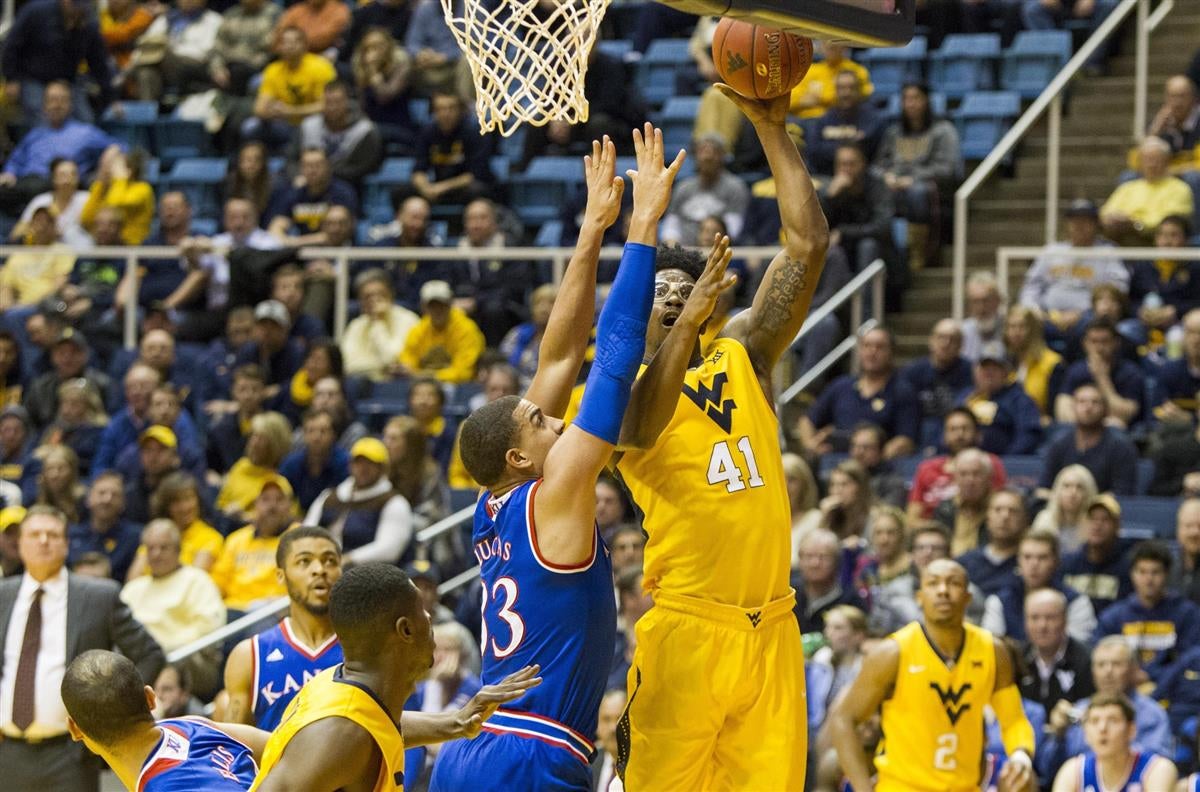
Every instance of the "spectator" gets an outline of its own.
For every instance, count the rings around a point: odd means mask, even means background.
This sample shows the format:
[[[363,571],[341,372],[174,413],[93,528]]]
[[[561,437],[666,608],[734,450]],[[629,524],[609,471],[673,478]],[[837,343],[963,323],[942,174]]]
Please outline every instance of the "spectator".
[[[120,211],[122,220],[121,235],[124,244],[132,246],[141,245],[150,234],[152,221],[155,213],[153,187],[140,177],[145,155],[137,150],[127,155],[116,147],[109,147],[100,158],[95,177],[80,215],[81,222],[86,230],[93,231],[95,219],[101,208],[110,207]],[[160,209],[159,215],[160,223],[169,221]],[[147,261],[143,259],[141,265],[148,265]]]
[[[783,456],[783,464],[792,519],[792,549],[793,567],[797,558],[799,538],[805,533],[818,525],[821,518],[821,512],[816,508],[819,494],[815,478],[808,464],[801,455],[785,452]]]
[[[461,57],[462,51],[448,26],[441,5],[434,0],[415,0],[416,4],[404,41],[404,49],[413,57],[413,77],[415,90],[423,96],[435,96],[439,92],[455,92],[462,96],[467,95],[462,91],[466,65]]]
[[[458,384],[474,379],[476,363],[485,346],[483,332],[462,310],[451,306],[453,295],[450,285],[444,281],[428,281],[420,290],[422,317],[407,335],[399,356],[399,362],[405,372],[411,376],[431,376],[445,383]]]
[[[413,12],[413,3],[408,0],[375,0],[358,6],[353,10],[349,29],[345,38],[345,42],[339,51],[339,61],[351,62],[354,54],[358,52],[361,44],[376,30],[386,33],[392,40],[395,47],[395,41],[403,41],[407,32]]]
[[[334,297],[336,259],[330,258],[310,258],[305,261],[303,272],[304,282],[302,308],[305,327],[291,334],[307,337],[319,328],[322,335],[332,312]],[[346,248],[354,246],[356,223],[352,208],[335,203],[328,207],[320,221],[318,233],[287,239],[290,245],[316,245],[334,248]]]
[[[556,287],[552,283],[538,287],[530,293],[529,302],[530,320],[514,327],[506,333],[499,347],[502,354],[506,357],[508,364],[515,368],[520,377],[522,387],[528,387],[537,369],[540,345],[558,292]]]
[[[489,160],[491,145],[480,135],[475,121],[467,117],[462,99],[456,94],[439,92],[434,94],[431,104],[432,121],[420,130],[415,145],[416,161],[410,188],[435,206],[442,205],[464,204],[476,198],[487,197],[491,190],[492,177]],[[420,52],[416,55],[418,75],[422,72]]]
[[[1002,342],[1003,338],[1004,323],[1002,314],[1003,296],[994,275],[988,272],[976,272],[968,279],[966,287],[967,317],[962,323],[963,339],[962,356],[973,362],[977,362],[985,345]]]
[[[357,440],[367,435],[368,431],[363,424],[355,420],[346,399],[343,383],[335,378],[327,377],[318,381],[314,387],[313,400],[311,409],[329,412],[334,419],[334,430],[338,446],[348,451]]]
[[[1148,136],[1139,147],[1139,178],[1124,183],[1117,187],[1101,208],[1100,217],[1106,236],[1122,244],[1149,244],[1161,220],[1172,215],[1191,216],[1193,211],[1193,199],[1190,187],[1183,181],[1169,174],[1171,145],[1160,137]]]
[[[1166,586],[1172,562],[1171,553],[1163,546],[1154,542],[1142,542],[1132,552],[1130,566],[1133,593],[1115,603],[1100,614],[1096,636],[1121,635],[1127,640],[1142,671],[1154,682],[1159,683],[1168,669],[1186,648],[1196,645],[1200,637],[1200,606],[1180,595],[1168,592]]]
[[[994,634],[1020,641],[1026,641],[1024,604],[1032,592],[1049,588],[1063,594],[1067,601],[1066,631],[1072,638],[1085,643],[1090,641],[1097,624],[1096,614],[1088,598],[1060,582],[1059,577],[1060,554],[1058,536],[1054,533],[1044,530],[1039,532],[1031,531],[1021,539],[1017,553],[1016,580],[1007,591],[989,595],[985,603],[985,614],[982,626]]]
[[[75,251],[59,240],[58,230],[51,209],[42,206],[34,212],[30,222],[28,242],[34,249],[9,256],[0,270],[0,310],[10,314],[4,317],[9,323],[22,322],[32,313],[35,306],[44,299],[51,296],[66,284],[76,260]]]
[[[1167,362],[1159,371],[1158,384],[1162,403],[1155,409],[1155,415],[1161,420],[1179,423],[1191,423],[1193,413],[1200,407],[1197,395],[1200,391],[1200,345],[1200,309],[1194,309],[1184,315],[1181,325],[1183,330],[1182,345],[1182,357]]]
[[[1040,443],[1042,432],[1040,415],[1036,405],[1017,382],[1010,380],[1011,364],[1001,346],[993,344],[981,351],[973,373],[975,388],[960,394],[959,403],[971,410],[982,428],[980,447],[985,451],[1002,456],[1033,453]]]
[[[14,335],[8,331],[0,329],[0,408],[20,405],[24,384],[24,374],[22,370],[21,348]]]
[[[194,359],[177,345],[171,331],[164,329],[144,329],[135,358],[115,361],[112,368],[117,373],[124,367],[139,363],[149,366],[159,374],[162,385],[170,385],[197,390],[201,386],[193,379],[199,374],[194,371]],[[188,435],[196,434],[190,418],[186,422]],[[193,438],[189,436],[183,439],[190,442]],[[115,402],[120,403],[120,396],[116,396]]]
[[[33,125],[40,111],[45,111],[44,96],[56,83],[66,91],[67,108],[79,122],[90,123],[93,117],[87,90],[80,79],[80,65],[86,63],[88,77],[96,83],[101,106],[107,106],[113,97],[112,75],[105,43],[87,5],[67,0],[35,0],[20,6],[6,36],[0,66],[7,80],[6,92],[10,100],[20,102],[27,123]],[[54,125],[47,112],[45,120]]]
[[[256,364],[245,364],[234,370],[231,389],[236,411],[223,415],[209,428],[207,448],[207,464],[209,469],[221,474],[226,473],[243,454],[252,421],[262,412],[266,396],[266,382],[262,371]]]
[[[166,426],[152,425],[143,431],[138,441],[138,455],[141,472],[126,481],[126,517],[138,523],[148,523],[152,516],[151,501],[154,493],[162,482],[171,474],[181,470],[178,438],[174,432]]]
[[[640,528],[627,524],[617,528],[612,536],[611,553],[614,571],[615,575],[619,576],[629,570],[641,570],[643,566],[646,537]]]
[[[1176,756],[1194,756],[1198,725],[1200,725],[1200,688],[1194,682],[1200,674],[1200,647],[1183,647],[1180,659],[1166,670],[1162,680],[1153,691],[1152,698],[1160,703],[1167,712],[1172,732],[1176,738]]]
[[[891,632],[909,622],[916,603],[911,600],[906,606],[893,596],[893,586],[907,587],[907,581],[902,580],[911,573],[913,567],[912,558],[906,538],[906,519],[900,510],[890,506],[876,505],[869,515],[866,537],[870,550],[859,555],[853,582],[855,589],[866,594],[871,606],[868,619],[871,633]]]
[[[395,490],[407,500],[412,510],[415,530],[420,530],[447,515],[449,508],[449,494],[442,478],[441,468],[429,451],[431,444],[421,423],[411,416],[399,415],[391,418],[385,426],[382,439],[389,455],[388,476]]]
[[[1096,695],[1090,702],[1083,716],[1083,728],[1088,751],[1072,758],[1057,773],[1054,783],[1054,790],[1069,790],[1091,786],[1093,780],[1103,788],[1106,778],[1125,779],[1126,785],[1154,789],[1173,789],[1179,775],[1169,756],[1135,751],[1132,746],[1137,733],[1135,708],[1125,696]]]
[[[23,403],[35,427],[44,428],[52,422],[58,413],[60,387],[68,381],[79,378],[87,380],[101,393],[107,393],[111,381],[106,375],[88,365],[90,352],[82,335],[68,327],[56,340],[50,350],[52,370],[36,378],[24,392]]]
[[[220,590],[231,620],[264,603],[285,595],[285,586],[276,573],[276,553],[280,535],[293,524],[293,494],[287,480],[277,475],[262,482],[260,491],[253,504],[254,522],[233,532],[227,537],[221,553],[211,571],[212,580]]]
[[[71,523],[79,522],[84,512],[84,499],[87,491],[81,481],[77,457],[69,447],[63,446],[40,447],[35,452],[35,458],[41,459],[41,468],[34,481],[35,491],[24,496],[26,503],[51,506],[64,514]]]
[[[332,414],[322,410],[310,409],[305,413],[302,424],[302,445],[287,456],[280,465],[280,472],[292,486],[301,509],[306,512],[321,493],[333,488],[348,477],[350,458],[346,450],[337,446]]]
[[[967,571],[970,580],[987,594],[1007,596],[1019,582],[1016,576],[1018,549],[1028,527],[1028,520],[1022,496],[1017,491],[1006,489],[992,493],[988,500],[985,524],[987,542],[959,556],[957,560]]]
[[[1094,499],[1098,492],[1095,480],[1088,468],[1080,464],[1069,464],[1059,470],[1055,476],[1046,505],[1036,516],[1033,523],[1033,530],[1049,530],[1058,534],[1063,552],[1073,552],[1083,544],[1083,523],[1087,507]]]
[[[93,240],[82,227],[81,213],[89,194],[80,188],[79,165],[73,159],[57,158],[50,162],[50,189],[34,197],[25,207],[19,220],[10,233],[9,239],[15,242],[25,240],[31,231],[32,221],[35,211],[43,207],[47,209],[54,220],[58,233],[58,239],[78,251],[91,245]]]
[[[1186,170],[1197,167],[1197,147],[1200,143],[1200,98],[1197,93],[1197,86],[1184,74],[1168,77],[1164,87],[1164,103],[1150,123],[1147,135],[1159,137],[1168,143],[1171,148],[1173,169]]]
[[[306,312],[306,271],[297,265],[288,263],[281,266],[271,274],[271,298],[283,304],[287,310],[291,321],[290,337],[300,340],[308,349],[310,356],[316,347],[322,350],[325,369],[319,376],[335,372],[338,377],[342,376],[342,357],[334,344],[326,338],[327,332],[323,322],[312,314]],[[333,214],[349,215],[343,207],[333,207]],[[309,376],[309,385],[318,378],[314,369]],[[327,213],[324,227],[328,230],[330,217]],[[306,358],[306,370],[310,363]]]
[[[194,684],[191,672],[183,665],[175,665],[168,663],[159,674],[153,686],[157,705],[150,713],[155,720],[188,716],[202,716],[205,711],[204,705],[193,693]]]
[[[1096,690],[1091,673],[1091,661],[1087,644],[1071,635],[1067,628],[1069,602],[1066,596],[1057,588],[1041,588],[1029,592],[1023,602],[1025,635],[1024,671],[1018,682],[1022,698],[1039,703],[1050,713],[1061,700],[1072,704],[1093,694]]]
[[[47,426],[40,441],[40,445],[65,445],[72,448],[79,458],[81,469],[90,473],[92,469],[92,464],[107,418],[100,393],[94,384],[87,379],[77,378],[62,383],[57,390],[58,408],[54,421]]]
[[[216,529],[204,520],[201,511],[200,489],[195,479],[187,473],[173,472],[164,477],[150,498],[150,513],[154,520],[167,520],[173,523],[180,535],[179,557],[181,562],[206,572],[211,569],[222,549],[224,538]],[[143,545],[138,551],[138,555],[127,578],[132,579],[146,572],[146,549]]]
[[[874,91],[867,69],[851,60],[849,47],[840,42],[823,41],[814,42],[824,57],[814,62],[801,81],[792,91],[790,113],[803,119],[818,118],[833,107],[837,98],[837,77],[844,72],[851,72],[856,76],[863,98],[870,97]]]
[[[101,35],[118,71],[124,71],[129,65],[135,50],[136,42],[155,20],[155,15],[133,0],[110,0],[99,15],[99,27]]]
[[[868,158],[856,142],[837,145],[832,158],[833,176],[821,194],[821,201],[830,226],[830,246],[841,246],[854,265],[856,271],[861,271],[879,257],[891,265],[895,260],[891,232],[891,222],[895,215],[892,193],[881,178],[868,170]],[[892,266],[889,281],[899,283],[903,282]]]
[[[1176,526],[1176,539],[1178,546],[1178,563],[1171,566],[1167,582],[1168,589],[1200,604],[1200,544],[1200,499],[1189,497],[1182,501],[1177,511]]]
[[[799,430],[802,444],[810,453],[819,455],[834,450],[835,444],[844,446],[853,427],[863,421],[878,424],[892,437],[884,447],[885,460],[909,454],[914,450],[919,427],[919,407],[915,394],[896,372],[893,365],[894,339],[890,331],[878,327],[862,334],[858,341],[860,376],[843,375],[823,390],[808,414],[801,419]]]
[[[629,524],[631,508],[625,495],[616,479],[608,475],[603,475],[598,478],[595,486],[596,508],[596,523],[601,536],[607,543],[622,526]]]
[[[813,132],[813,140],[806,146],[810,167],[815,174],[826,174],[835,172],[835,156],[838,150],[848,145],[860,149],[864,155],[863,159],[868,162],[875,158],[883,133],[884,123],[882,118],[866,100],[863,83],[856,71],[844,69],[836,74],[835,81],[836,98],[832,106],[817,119]]]
[[[237,4],[224,11],[209,61],[209,74],[213,84],[223,91],[238,97],[247,95],[250,79],[265,68],[270,60],[270,50],[263,44],[277,24],[281,11],[279,5],[265,0],[240,0]],[[256,208],[261,212],[266,205],[260,205]]]
[[[113,467],[119,452],[125,448],[136,443],[141,433],[148,425],[148,414],[151,395],[162,380],[158,371],[146,364],[134,363],[125,374],[123,381],[125,401],[125,408],[113,416],[101,437],[99,448],[93,461],[94,470],[102,471]]]
[[[687,243],[698,238],[699,225],[706,217],[715,216],[722,220],[731,238],[737,238],[741,231],[745,213],[750,201],[750,190],[742,180],[726,169],[727,150],[724,141],[719,134],[711,132],[696,138],[690,148],[696,162],[696,175],[680,181],[673,191],[670,204],[664,218],[660,235],[665,245]]]
[[[429,452],[443,470],[447,468],[456,432],[456,426],[445,417],[446,392],[443,385],[436,379],[429,377],[423,377],[413,381],[408,397],[408,413],[420,423],[429,440]]]
[[[900,376],[915,393],[920,403],[922,419],[921,442],[922,446],[935,445],[942,423],[953,406],[957,394],[972,384],[971,364],[961,356],[962,338],[961,327],[957,321],[948,318],[937,321],[930,334],[928,342],[929,356],[911,363],[901,370]]]
[[[840,566],[842,554],[838,537],[829,530],[817,529],[800,538],[799,567],[794,573],[792,585],[796,590],[795,613],[802,633],[819,632],[824,630],[824,615],[837,605],[849,605],[865,612],[866,606],[854,591],[845,591],[840,584]]]
[[[433,641],[433,664],[428,678],[418,682],[410,705],[417,711],[433,714],[456,713],[470,702],[483,685],[479,677],[479,653],[470,630],[450,618],[446,621],[436,622],[432,625]],[[406,773],[412,773],[412,778],[422,778],[425,770],[430,769],[442,745],[432,742],[422,750],[418,761],[410,764],[411,753],[406,751]]]
[[[1065,373],[1062,390],[1055,399],[1055,414],[1058,421],[1064,423],[1076,423],[1074,395],[1081,385],[1092,384],[1098,389],[1107,407],[1106,422],[1121,428],[1132,425],[1139,417],[1144,396],[1144,375],[1136,364],[1119,356],[1120,340],[1115,327],[1106,319],[1092,319],[1084,333],[1083,346],[1087,357],[1072,364]]]
[[[276,190],[267,213],[270,218],[269,231],[285,241],[290,232],[299,232],[302,236],[297,240],[290,240],[295,244],[319,244],[326,241],[323,236],[310,236],[321,230],[322,222],[332,207],[343,206],[352,214],[357,211],[358,203],[353,188],[345,182],[333,176],[329,161],[322,149],[309,148],[304,150],[300,160],[302,187],[283,186]]]
[[[379,130],[369,118],[361,115],[351,95],[350,86],[339,80],[334,80],[324,85],[324,102],[321,112],[305,118],[300,124],[300,145],[302,150],[320,149],[326,152],[334,178],[359,187],[366,176],[378,170],[384,155],[383,140]],[[330,5],[344,5],[335,2]]]
[[[411,559],[411,541],[413,537],[412,513],[408,501],[394,489],[388,477],[389,459],[387,449],[379,439],[367,437],[358,441],[350,451],[350,476],[336,487],[321,494],[308,510],[305,524],[325,526],[343,544],[345,561],[352,563],[379,561],[390,563],[404,563]]]
[[[868,471],[857,461],[850,459],[838,464],[830,475],[828,495],[819,502],[820,516],[819,527],[833,532],[846,547],[856,548],[863,543],[871,510],[875,504]],[[802,539],[806,532],[801,532]]]
[[[863,611],[853,605],[836,605],[825,612],[823,633],[827,644],[814,654],[813,662],[828,666],[832,672],[832,683],[826,697],[826,711],[841,691],[850,687],[858,675],[864,655],[863,645],[868,636],[866,616]]]
[[[245,120],[241,127],[242,137],[260,140],[271,145],[287,144],[296,128],[305,117],[321,112],[324,100],[323,91],[325,85],[335,79],[336,73],[332,63],[319,55],[310,53],[305,32],[298,27],[286,26],[278,29],[277,44],[279,59],[270,63],[263,72],[263,77],[254,102],[253,116]]]
[[[1089,503],[1084,521],[1084,544],[1077,550],[1064,555],[1062,564],[1063,582],[1091,598],[1095,612],[1101,615],[1114,602],[1127,596],[1132,590],[1129,578],[1130,563],[1127,553],[1130,543],[1119,538],[1121,513],[1120,505],[1113,496],[1105,493],[1097,496]]]
[[[334,51],[342,42],[351,20],[350,9],[343,3],[332,0],[304,0],[287,8],[280,17],[277,24],[274,43],[275,48],[282,48],[282,37],[290,27],[303,31],[309,52],[322,55],[331,60],[337,55]]]
[[[238,150],[235,161],[230,169],[222,186],[221,195],[223,205],[233,199],[238,198],[250,201],[254,208],[256,218],[260,219],[267,210],[272,193],[272,177],[268,167],[266,146],[255,139],[242,144]],[[278,8],[273,3],[267,3],[267,7]],[[266,2],[266,0],[253,0],[257,2]]]
[[[266,412],[255,416],[250,423],[250,431],[246,441],[245,455],[232,466],[224,479],[215,503],[217,508],[233,519],[242,519],[250,513],[265,483],[280,478],[278,470],[291,445],[291,430],[285,418],[279,413]]]
[[[150,424],[170,428],[179,443],[179,457],[181,466],[197,477],[204,475],[204,458],[195,426],[182,410],[180,396],[174,385],[166,384],[156,388],[152,395],[148,415]],[[127,480],[138,479],[141,474],[141,456],[138,448],[130,447],[122,451],[117,460],[115,468]]]
[[[1099,491],[1108,491],[1120,495],[1131,495],[1135,493],[1137,469],[1130,461],[1137,459],[1137,449],[1121,430],[1106,426],[1107,404],[1104,395],[1095,384],[1079,385],[1073,395],[1073,413],[1076,420],[1074,431],[1061,434],[1044,449],[1044,461],[1039,486],[1048,489],[1060,471],[1068,465],[1079,464],[1089,470]]]
[[[87,516],[84,521],[71,526],[68,532],[69,544],[68,563],[73,563],[87,552],[98,552],[103,554],[111,564],[111,576],[118,581],[124,581],[138,549],[142,527],[123,518],[124,502],[124,485],[120,475],[110,472],[99,474],[93,481],[87,493]]]
[[[1051,397],[1059,391],[1065,371],[1062,355],[1048,348],[1044,339],[1042,319],[1034,309],[1024,305],[1014,305],[1009,310],[1006,318],[1004,332],[1004,345],[1007,356],[1017,367],[1016,378],[1037,407],[1044,422],[1049,420],[1052,406]]]
[[[267,300],[256,305],[254,314],[255,322],[251,341],[239,350],[237,364],[254,363],[259,366],[269,387],[268,393],[271,397],[277,392],[275,388],[286,387],[303,363],[304,347],[301,341],[289,337],[291,323],[287,308],[277,300]]]
[[[1200,301],[1192,284],[1194,279],[1200,278],[1200,263],[1193,261],[1173,261],[1161,259],[1153,262],[1142,261],[1132,262],[1130,296],[1140,326],[1135,322],[1122,322],[1119,327],[1128,334],[1130,323],[1138,330],[1135,340],[1138,345],[1148,345],[1155,350],[1159,349],[1165,340],[1174,341],[1174,327],[1181,317],[1200,306]],[[1154,234],[1155,247],[1167,249],[1184,248],[1191,232],[1188,217],[1171,215],[1163,218]]]
[[[184,96],[204,90],[210,85],[208,61],[223,19],[219,14],[206,8],[206,0],[177,0],[175,8],[169,8],[155,20],[139,41],[132,61],[136,83],[136,94],[139,99],[156,102],[164,98],[164,89],[169,96]]]
[[[1127,293],[1129,288],[1129,272],[1120,259],[1100,256],[1082,258],[1068,254],[1074,248],[1110,247],[1111,243],[1100,236],[1099,210],[1091,200],[1079,199],[1072,202],[1065,212],[1067,239],[1047,246],[1027,272],[1019,299],[1021,305],[1038,310],[1046,320],[1046,331],[1052,341],[1062,344],[1073,343],[1081,333],[1085,315],[1090,310],[1093,289],[1102,284],[1110,284]]]
[[[877,153],[872,164],[880,173],[887,187],[892,190],[898,215],[908,220],[907,232],[910,272],[922,269],[927,261],[936,259],[936,251],[940,244],[940,199],[951,194],[961,176],[962,161],[957,130],[950,120],[934,117],[931,110],[928,87],[922,83],[910,82],[903,86],[901,94],[901,114],[899,120],[885,130]]]
[[[377,125],[386,143],[398,147],[406,154],[411,154],[415,137],[409,105],[409,85],[413,72],[411,59],[386,29],[371,28],[366,30],[354,47],[351,62],[354,79],[366,116]],[[377,8],[403,8],[407,17],[408,0],[377,0],[367,5],[358,7],[355,15]]]
[[[939,504],[954,497],[957,493],[953,461],[958,453],[969,448],[978,448],[979,426],[974,414],[965,407],[955,407],[947,413],[943,423],[942,443],[948,453],[921,462],[917,467],[909,494],[906,518],[910,521],[930,518]],[[1005,469],[999,457],[989,454],[991,465],[991,489],[998,490],[1004,486],[1006,479]]]
[[[994,473],[989,455],[976,448],[965,448],[954,457],[952,473],[955,493],[949,498],[941,502],[933,511],[933,520],[952,529],[950,551],[956,558],[974,549],[985,541],[985,529],[988,509],[993,490]]]
[[[322,339],[316,341],[308,347],[302,366],[292,378],[286,390],[281,390],[274,402],[281,405],[281,410],[292,423],[299,424],[299,418],[312,403],[314,384],[330,376],[340,382],[344,377],[344,367],[341,351],[332,340]]]
[[[902,476],[895,472],[891,463],[883,459],[883,448],[886,438],[882,429],[875,424],[865,423],[857,427],[851,435],[849,449],[850,457],[865,469],[870,477],[870,491],[875,501],[900,508],[907,499],[908,485]]]
[[[410,333],[421,320],[407,309],[395,304],[391,280],[383,269],[370,269],[358,275],[354,285],[362,313],[348,324],[342,338],[341,346],[347,375],[383,381],[399,374],[399,359]]]
[[[515,370],[507,364],[492,364],[483,375],[483,393],[470,402],[473,409],[506,396],[520,394],[520,382]],[[447,480],[450,486],[457,489],[478,489],[479,485],[471,477],[461,459],[459,437],[456,435],[451,454],[451,461],[448,469]]]

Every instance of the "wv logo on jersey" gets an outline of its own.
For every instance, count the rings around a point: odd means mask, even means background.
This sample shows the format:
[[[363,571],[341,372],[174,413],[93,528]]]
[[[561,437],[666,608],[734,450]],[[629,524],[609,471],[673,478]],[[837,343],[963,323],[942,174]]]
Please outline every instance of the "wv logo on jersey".
[[[928,686],[936,692],[943,706],[952,726],[957,724],[958,719],[971,707],[970,703],[958,704],[965,693],[972,688],[971,683],[965,683],[956,690],[951,685],[944,691],[937,682],[930,682]]]
[[[722,399],[723,391],[728,379],[727,372],[720,372],[714,376],[712,386],[707,386],[702,383],[698,383],[698,390],[685,383],[683,387],[684,394],[719,427],[727,434],[731,431],[732,415],[736,405],[733,399]]]

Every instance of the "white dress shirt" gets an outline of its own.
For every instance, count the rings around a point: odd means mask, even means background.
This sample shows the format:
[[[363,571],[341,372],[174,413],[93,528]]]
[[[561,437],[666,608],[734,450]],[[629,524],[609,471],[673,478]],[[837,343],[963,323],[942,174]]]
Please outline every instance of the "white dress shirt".
[[[40,584],[26,572],[23,576],[6,634],[3,671],[0,677],[0,729],[4,734],[30,739],[57,736],[67,732],[67,715],[60,692],[67,662],[67,642],[66,623],[67,615],[68,577],[65,566],[57,575]],[[42,628],[36,670],[34,721],[23,733],[12,723],[12,716],[16,679],[26,625],[34,594],[39,585],[44,590],[41,600]]]

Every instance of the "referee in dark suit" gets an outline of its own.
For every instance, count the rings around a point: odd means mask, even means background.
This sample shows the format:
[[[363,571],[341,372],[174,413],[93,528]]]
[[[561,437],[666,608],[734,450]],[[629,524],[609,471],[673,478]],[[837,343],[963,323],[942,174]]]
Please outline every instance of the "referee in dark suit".
[[[0,768],[4,768],[0,786],[7,792],[95,792],[98,788],[99,762],[68,736],[65,710],[59,691],[66,667],[77,655],[91,649],[117,649],[134,661],[147,684],[152,684],[165,662],[164,653],[147,631],[136,621],[118,597],[119,588],[114,581],[90,579],[69,574],[64,566],[68,549],[66,516],[50,506],[32,506],[19,527],[18,550],[26,571],[22,576],[0,580]]]

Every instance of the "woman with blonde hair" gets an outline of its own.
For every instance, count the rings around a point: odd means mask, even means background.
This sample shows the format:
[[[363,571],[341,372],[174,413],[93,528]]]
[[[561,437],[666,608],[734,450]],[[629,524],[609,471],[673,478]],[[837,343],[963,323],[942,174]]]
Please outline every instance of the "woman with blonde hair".
[[[74,378],[62,382],[57,389],[58,407],[56,418],[43,432],[40,444],[68,446],[76,453],[80,470],[85,473],[91,470],[92,460],[98,449],[101,436],[108,421],[100,392],[95,384],[84,378]]]
[[[1018,304],[1011,307],[1008,312],[1004,330],[1004,338],[1007,354],[1016,367],[1016,376],[1026,392],[1039,408],[1044,424],[1049,422],[1053,405],[1050,398],[1051,394],[1056,392],[1065,372],[1062,356],[1045,345],[1043,322],[1038,312],[1027,306]]]
[[[81,521],[83,511],[81,505],[86,494],[86,489],[80,479],[78,455],[68,446],[64,445],[41,446],[33,454],[41,459],[41,471],[37,477],[37,490],[35,504],[53,506],[65,514],[70,525]]]
[[[245,455],[237,461],[226,475],[216,500],[216,508],[236,519],[247,517],[252,513],[253,505],[266,481],[277,479],[280,464],[290,449],[292,440],[292,430],[286,418],[278,412],[265,412],[252,417],[250,424],[250,433],[246,442]]]
[[[1031,530],[1051,530],[1059,536],[1061,552],[1066,553],[1075,550],[1083,543],[1080,528],[1088,506],[1098,493],[1096,482],[1091,472],[1084,465],[1074,464],[1062,469],[1056,476],[1046,505],[1033,521]]]
[[[819,494],[815,478],[811,469],[802,456],[790,452],[783,454],[782,460],[792,518],[792,564],[794,568],[797,564],[800,538],[820,525],[821,513],[816,507]]]

